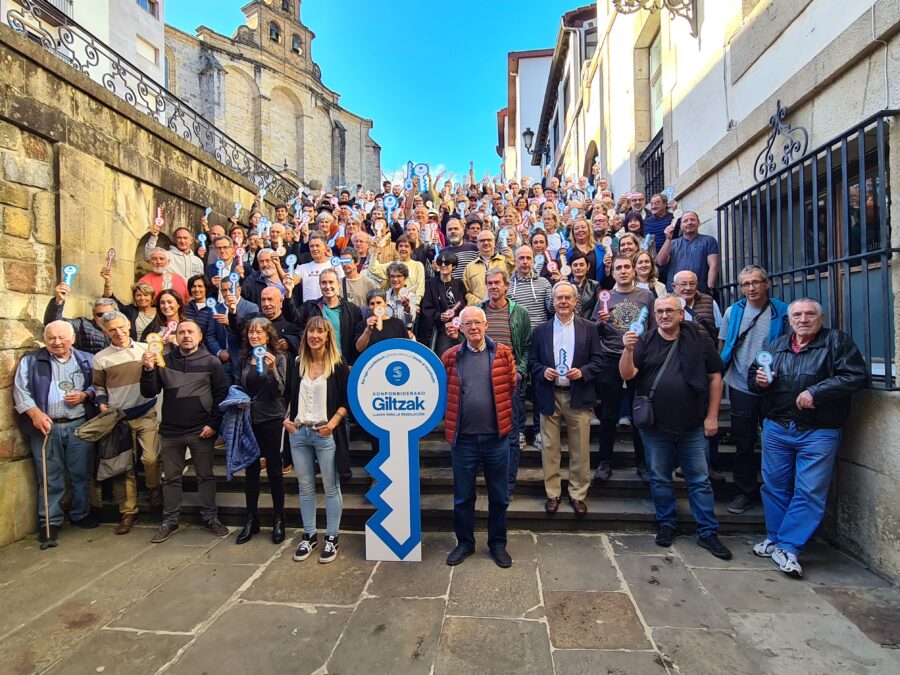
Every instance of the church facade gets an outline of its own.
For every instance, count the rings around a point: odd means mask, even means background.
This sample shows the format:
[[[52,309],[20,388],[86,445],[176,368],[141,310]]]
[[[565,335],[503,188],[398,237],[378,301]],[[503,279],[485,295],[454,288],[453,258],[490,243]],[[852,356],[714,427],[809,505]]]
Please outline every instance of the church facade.
[[[274,168],[314,190],[346,185],[376,188],[380,183],[380,147],[369,135],[373,122],[344,109],[339,102],[340,95],[323,85],[320,67],[312,59],[311,44],[315,34],[301,22],[301,0],[253,0],[242,8],[247,20],[230,38],[201,25],[193,36],[171,26],[165,25],[165,78],[167,88],[198,111],[214,125]]]

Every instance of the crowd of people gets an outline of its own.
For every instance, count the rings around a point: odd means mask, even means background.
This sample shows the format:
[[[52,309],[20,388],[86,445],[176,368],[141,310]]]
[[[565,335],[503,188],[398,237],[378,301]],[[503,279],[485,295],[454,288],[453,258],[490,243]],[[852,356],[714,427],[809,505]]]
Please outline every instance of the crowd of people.
[[[195,228],[181,226],[168,233],[169,247],[161,245],[163,218],[153,222],[143,252],[149,271],[128,288],[113,288],[109,264],[100,271],[105,288],[90,317],[63,318],[70,285],[60,282],[45,311],[45,347],[22,358],[15,380],[15,404],[32,444],[38,478],[41,546],[55,546],[63,517],[61,505],[67,475],[74,495],[68,517],[76,527],[97,527],[90,505],[99,501],[98,467],[106,469],[121,516],[116,535],[131,532],[139,509],[134,456],[139,458],[151,507],[162,507],[162,524],[151,541],[161,543],[177,531],[186,454],[192,459],[203,523],[217,537],[229,533],[218,519],[213,461],[217,441],[226,445],[229,472],[245,470],[247,520],[235,539],[241,545],[261,531],[258,510],[261,470],[266,469],[273,507],[272,542],[285,541],[285,476],[296,475],[303,532],[293,559],[303,561],[318,547],[315,476],[320,472],[325,495],[326,528],[318,561],[329,562],[338,554],[342,503],[340,483],[350,475],[348,377],[354,362],[367,348],[390,338],[417,340],[433,349],[447,368],[449,392],[444,432],[453,451],[455,547],[446,562],[457,565],[474,551],[475,475],[482,470],[489,493],[488,549],[501,568],[513,564],[506,550],[506,510],[515,493],[520,451],[529,443],[541,452],[547,515],[558,512],[564,496],[577,517],[588,513],[587,496],[612,478],[616,433],[632,431],[636,474],[649,485],[658,523],[657,544],[669,547],[677,534],[673,472],[684,477],[700,545],[724,560],[732,554],[719,540],[712,482],[725,480],[718,456],[720,403],[729,400],[736,495],[727,509],[741,514],[762,499],[768,536],[753,552],[772,557],[787,574],[802,574],[797,558],[822,519],[832,464],[851,395],[865,382],[865,363],[849,336],[824,326],[823,308],[813,299],[785,303],[770,296],[766,269],[750,265],[738,275],[742,299],[722,311],[719,302],[719,252],[716,238],[701,233],[698,213],[679,210],[670,193],[614,195],[596,164],[590,176],[475,180],[473,173],[460,185],[429,174],[383,185],[381,191],[344,188],[294,198],[265,217],[261,196],[226,219],[211,218],[208,208]],[[569,446],[565,495],[561,469],[563,430]],[[591,417],[599,419],[598,451],[591,452]],[[762,494],[755,448],[762,424]]]

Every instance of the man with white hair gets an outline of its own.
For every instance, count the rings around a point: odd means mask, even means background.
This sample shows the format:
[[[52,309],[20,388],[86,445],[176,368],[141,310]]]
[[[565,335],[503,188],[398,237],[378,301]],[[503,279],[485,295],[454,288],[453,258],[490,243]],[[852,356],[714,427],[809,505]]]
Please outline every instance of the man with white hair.
[[[185,278],[169,269],[169,253],[164,249],[155,247],[149,256],[149,262],[152,270],[139,279],[137,283],[144,283],[153,287],[155,296],[162,290],[170,288],[181,295],[185,303],[190,301]]]
[[[475,487],[478,469],[482,467],[488,493],[488,549],[495,563],[502,568],[509,568],[513,562],[506,550],[507,538],[506,515],[509,500],[508,485],[509,435],[513,428],[513,397],[516,384],[516,365],[512,349],[487,337],[488,322],[483,308],[469,306],[463,309],[460,318],[464,342],[447,350],[441,358],[446,371],[448,396],[444,428],[446,441],[451,444],[454,481],[454,528],[458,543],[445,562],[452,567],[459,564],[475,551],[474,524],[476,493]]]
[[[762,498],[768,537],[753,548],[755,555],[771,558],[786,575],[798,578],[803,574],[798,557],[822,521],[831,480],[833,464],[841,438],[841,429],[849,413],[851,395],[864,387],[866,378],[866,364],[851,336],[837,329],[825,328],[823,309],[815,299],[805,298],[791,302],[787,310],[791,332],[768,343],[765,353],[770,357],[768,366],[759,363],[760,355],[750,367],[746,382],[753,393],[762,396]]]
[[[26,354],[20,362],[15,375],[13,393],[15,409],[19,416],[19,427],[29,438],[38,484],[38,509],[41,549],[56,546],[57,532],[63,522],[62,499],[66,490],[66,475],[71,483],[72,501],[69,511],[70,523],[83,528],[96,528],[100,523],[91,515],[89,493],[92,462],[92,444],[77,438],[74,432],[89,418],[95,415],[92,363],[91,355],[73,348],[75,331],[67,321],[58,320],[49,323],[44,330],[44,347]]]
[[[243,297],[254,304],[259,305],[262,293],[267,288],[276,288],[281,294],[283,298],[287,294],[279,272],[279,265],[274,251],[270,249],[261,249],[255,259],[260,269],[247,277],[242,284],[241,293]]]

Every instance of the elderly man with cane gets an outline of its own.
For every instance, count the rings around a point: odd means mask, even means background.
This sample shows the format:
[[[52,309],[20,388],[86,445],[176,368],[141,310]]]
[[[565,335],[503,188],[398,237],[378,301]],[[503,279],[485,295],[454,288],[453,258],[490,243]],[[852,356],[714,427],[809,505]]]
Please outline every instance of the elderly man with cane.
[[[36,472],[40,477],[38,488],[38,509],[41,549],[57,546],[57,533],[63,522],[61,502],[66,489],[66,472],[71,484],[73,497],[68,516],[72,524],[86,529],[98,527],[99,523],[91,514],[89,492],[93,445],[76,437],[75,430],[95,413],[91,355],[73,348],[75,333],[71,323],[59,320],[50,322],[44,329],[45,347],[29,353],[22,358],[15,375],[13,395],[21,430],[29,436]]]

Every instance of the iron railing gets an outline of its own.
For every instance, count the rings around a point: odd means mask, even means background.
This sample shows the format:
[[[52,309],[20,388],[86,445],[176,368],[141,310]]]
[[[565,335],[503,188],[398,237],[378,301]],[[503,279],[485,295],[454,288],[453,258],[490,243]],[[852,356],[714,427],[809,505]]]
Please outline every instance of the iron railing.
[[[280,173],[213,125],[200,114],[75,22],[69,19],[59,26],[47,22],[41,4],[32,0],[18,0],[19,8],[9,8],[5,19],[11,28],[35,41],[66,63],[100,84],[117,96],[177,134],[186,141],[201,149],[223,165],[239,173],[261,189],[265,188],[276,200],[285,202],[296,196],[298,186],[282,177]]]
[[[648,202],[652,195],[663,192],[665,187],[664,164],[664,154],[662,149],[663,139],[663,133],[661,129],[640,156],[638,162],[645,180],[644,193]]]
[[[788,302],[801,297],[813,297],[823,305],[829,324],[851,334],[868,362],[868,387],[895,390],[900,389],[895,341],[895,321],[892,270],[900,261],[900,249],[891,247],[890,202],[890,121],[899,111],[885,110],[872,116],[721,205],[717,211],[718,234],[722,261],[721,299],[727,307],[741,296],[738,284],[739,271],[749,264],[762,265],[769,273],[772,295]]]

